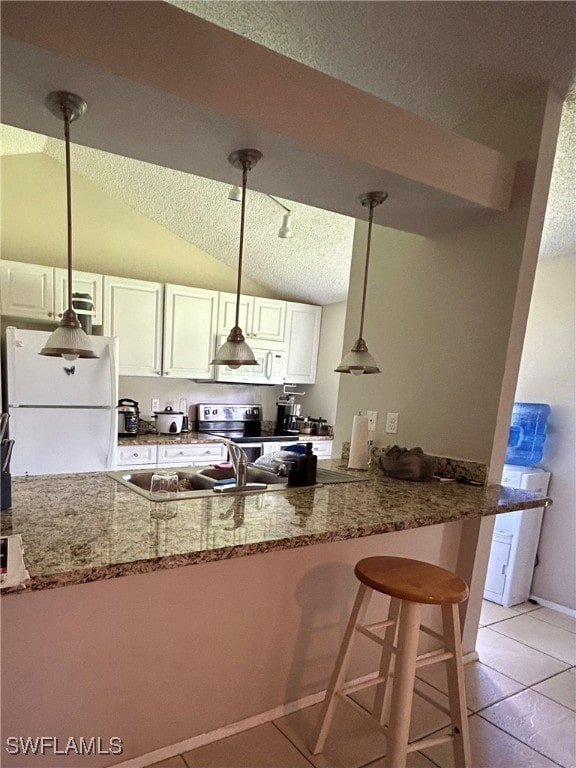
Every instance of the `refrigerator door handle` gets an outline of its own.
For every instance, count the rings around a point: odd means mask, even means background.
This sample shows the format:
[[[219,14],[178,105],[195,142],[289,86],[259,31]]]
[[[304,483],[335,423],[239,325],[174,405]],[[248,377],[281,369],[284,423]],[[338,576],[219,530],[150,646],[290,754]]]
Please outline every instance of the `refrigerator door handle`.
[[[110,358],[111,391],[110,422],[110,427],[107,462],[107,469],[112,470],[116,469],[117,455],[117,444],[118,430],[116,406],[118,399],[118,374],[117,370],[118,350],[118,338],[114,337],[111,342],[107,347]]]

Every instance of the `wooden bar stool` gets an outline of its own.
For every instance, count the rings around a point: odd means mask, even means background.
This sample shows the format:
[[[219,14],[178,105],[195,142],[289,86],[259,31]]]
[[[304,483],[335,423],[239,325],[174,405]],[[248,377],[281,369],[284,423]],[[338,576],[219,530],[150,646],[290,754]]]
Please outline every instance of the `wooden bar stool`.
[[[468,599],[468,588],[465,582],[454,573],[429,563],[399,557],[377,556],[359,560],[354,571],[360,585],[325,698],[312,752],[318,755],[323,749],[338,699],[345,701],[364,714],[368,713],[350,698],[350,694],[370,686],[377,685],[372,714],[386,733],[387,741],[384,768],[405,768],[408,753],[452,741],[456,766],[460,768],[471,768],[458,604]],[[414,692],[451,716],[452,730],[449,734],[421,739],[413,742],[408,742],[413,696]],[[344,684],[356,630],[383,647],[378,677],[358,684]],[[447,660],[449,710],[414,688],[416,669]],[[388,619],[377,624],[361,625],[373,590],[391,596]],[[434,604],[442,606],[442,636],[420,624],[421,605]],[[444,643],[442,649],[418,655],[419,630]],[[384,629],[383,637],[374,633],[375,629]]]

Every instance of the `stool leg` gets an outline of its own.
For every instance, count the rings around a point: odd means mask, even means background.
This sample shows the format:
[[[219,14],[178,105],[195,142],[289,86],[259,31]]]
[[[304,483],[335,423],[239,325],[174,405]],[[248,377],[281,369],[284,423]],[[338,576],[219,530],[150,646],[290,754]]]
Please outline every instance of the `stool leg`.
[[[361,583],[359,587],[349,620],[323,704],[322,708],[315,741],[312,747],[312,754],[318,754],[323,750],[328,732],[330,728],[337,700],[336,694],[342,687],[349,663],[352,649],[352,642],[356,625],[362,622],[371,594],[365,584]]]
[[[394,656],[393,646],[395,642],[398,625],[398,618],[400,606],[400,600],[396,598],[391,598],[388,614],[388,619],[395,623],[386,628],[384,636],[385,645],[382,652],[379,670],[379,676],[385,678],[385,682],[379,683],[376,687],[372,716],[383,725],[388,721],[389,715],[391,686],[390,675],[392,674],[394,666],[393,662]]]
[[[452,725],[454,732],[453,746],[456,765],[462,768],[470,768],[471,762],[470,745],[466,701],[464,673],[462,655],[459,610],[459,604],[442,604],[443,630],[446,649],[453,654],[453,658],[447,661],[447,670],[448,688]]]
[[[413,694],[414,687],[420,623],[420,604],[409,601],[403,601],[400,610],[400,615],[396,657],[395,674],[392,691],[390,720],[388,729],[386,753],[384,763],[384,768],[405,768],[406,764]]]

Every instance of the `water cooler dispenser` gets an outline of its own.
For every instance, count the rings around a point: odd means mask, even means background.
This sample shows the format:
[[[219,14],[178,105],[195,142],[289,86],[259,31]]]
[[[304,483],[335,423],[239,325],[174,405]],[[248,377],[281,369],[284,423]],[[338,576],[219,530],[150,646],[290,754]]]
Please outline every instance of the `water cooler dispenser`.
[[[484,594],[484,598],[507,607],[524,602],[529,599],[536,559],[544,508],[506,513],[496,516]],[[504,486],[547,494],[551,473],[534,466],[542,460],[550,406],[542,403],[514,403],[504,469],[501,484]]]

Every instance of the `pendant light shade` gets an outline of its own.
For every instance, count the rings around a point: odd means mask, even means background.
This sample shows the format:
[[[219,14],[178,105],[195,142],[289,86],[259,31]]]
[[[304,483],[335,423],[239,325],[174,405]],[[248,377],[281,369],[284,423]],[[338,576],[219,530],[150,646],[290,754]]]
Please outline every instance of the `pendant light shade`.
[[[219,347],[214,358],[210,364],[215,365],[225,365],[231,368],[238,368],[244,365],[258,365],[253,352],[246,342],[239,324],[239,319],[243,252],[247,179],[248,172],[262,158],[262,153],[254,149],[243,149],[231,153],[228,160],[234,167],[242,169],[241,215],[239,251],[237,281],[235,323],[229,334],[225,343]],[[234,196],[229,199],[236,199]]]
[[[70,123],[79,118],[86,112],[87,104],[83,99],[75,94],[63,91],[55,91],[48,95],[45,102],[49,110],[58,118],[64,120],[66,172],[67,212],[67,308],[63,314],[59,325],[48,339],[44,347],[39,354],[46,356],[63,357],[67,360],[74,360],[78,358],[95,358],[99,357],[94,353],[89,337],[83,330],[75,312],[72,307],[72,221],[71,198],[70,137]]]
[[[361,309],[359,335],[350,352],[345,355],[334,372],[356,375],[382,373],[376,362],[370,353],[363,337],[363,331],[367,286],[371,241],[374,208],[384,202],[388,197],[387,193],[379,191],[364,194],[359,198],[362,205],[369,208],[369,220],[364,277],[362,302]]]

